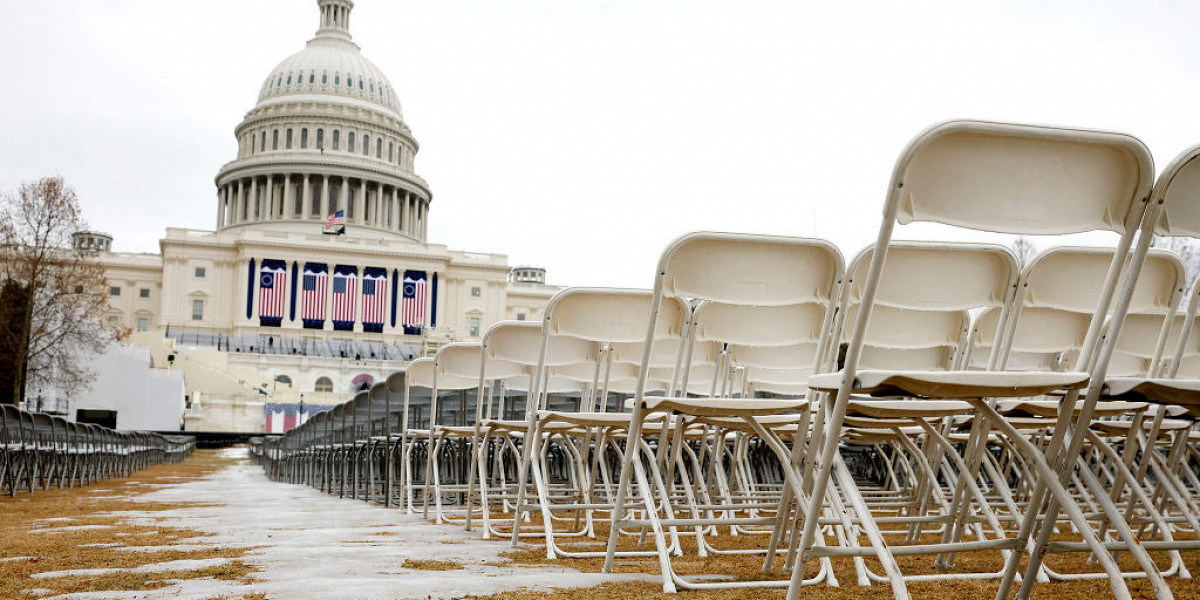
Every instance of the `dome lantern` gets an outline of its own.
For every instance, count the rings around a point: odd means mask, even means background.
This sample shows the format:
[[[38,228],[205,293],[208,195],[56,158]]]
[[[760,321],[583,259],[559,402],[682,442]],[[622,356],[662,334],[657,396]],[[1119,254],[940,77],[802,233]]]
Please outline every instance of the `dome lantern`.
[[[318,0],[321,20],[317,33],[317,37],[336,38],[348,41],[352,40],[349,28],[349,16],[354,4],[351,0]]]

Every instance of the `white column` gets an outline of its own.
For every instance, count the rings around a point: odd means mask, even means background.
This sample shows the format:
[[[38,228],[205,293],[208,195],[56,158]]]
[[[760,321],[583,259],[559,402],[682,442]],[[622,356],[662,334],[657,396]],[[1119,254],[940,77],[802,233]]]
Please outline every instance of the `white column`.
[[[277,213],[277,207],[274,193],[273,176],[268,176],[266,180],[266,201],[265,205],[266,211],[265,216],[267,219],[271,219],[275,217]]]
[[[217,227],[218,229],[224,227],[227,196],[227,186],[223,186],[219,189],[218,196],[218,212]]]
[[[398,230],[403,233],[408,233],[410,216],[409,205],[409,193],[406,189],[401,195],[400,205],[401,209],[401,217],[398,226]]]
[[[250,213],[249,220],[258,220],[262,202],[258,194],[258,177],[253,177],[251,180],[250,201],[249,205],[250,209]]]
[[[428,209],[428,205],[427,201],[423,200],[421,202],[421,233],[420,238],[423,243],[427,238],[427,227],[428,221],[427,217]]]
[[[239,223],[243,221],[245,214],[245,197],[244,180],[240,178],[237,183],[237,195],[236,208],[234,218],[234,223]]]
[[[366,180],[360,180],[360,186],[355,208],[355,216],[356,222],[364,223],[365,224],[369,222],[369,218],[366,212],[365,202],[366,196]]]
[[[318,217],[322,222],[328,217],[330,212],[329,185],[329,175],[322,175],[322,184],[321,211]]]
[[[309,174],[305,173],[303,177],[302,202],[300,217],[304,218],[308,218],[311,204],[311,196]]]

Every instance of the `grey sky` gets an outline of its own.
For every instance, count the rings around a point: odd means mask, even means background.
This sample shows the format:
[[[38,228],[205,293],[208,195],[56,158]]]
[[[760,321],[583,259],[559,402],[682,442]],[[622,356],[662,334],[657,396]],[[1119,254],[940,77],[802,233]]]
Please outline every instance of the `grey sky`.
[[[872,240],[893,159],[912,136],[933,122],[960,117],[1093,127],[1133,133],[1149,145],[1159,167],[1200,139],[1200,4],[1192,2],[938,2],[884,3],[759,1],[357,0],[351,23],[355,40],[392,81],[420,147],[416,165],[434,191],[429,240],[461,250],[508,253],[511,263],[545,266],[554,284],[648,285],[658,253],[676,234],[702,229],[824,236],[836,242],[848,256]],[[117,250],[154,252],[166,226],[212,228],[215,223],[214,174],[237,150],[232,130],[254,103],[264,78],[279,61],[302,48],[317,28],[315,0],[88,1],[0,0],[0,189],[47,174],[60,174],[79,191],[91,226],[115,234]]]

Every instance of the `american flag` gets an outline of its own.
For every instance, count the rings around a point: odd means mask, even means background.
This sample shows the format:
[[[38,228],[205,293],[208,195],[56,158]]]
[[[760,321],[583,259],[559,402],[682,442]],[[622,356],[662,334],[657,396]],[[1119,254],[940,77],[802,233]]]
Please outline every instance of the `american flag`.
[[[280,260],[263,259],[259,275],[259,316],[266,321],[261,324],[266,325],[278,326],[283,318],[287,276],[286,263]]]
[[[300,403],[283,403],[267,402],[265,406],[265,420],[264,429],[265,433],[284,433],[304,423],[317,414],[333,408],[331,405],[311,404],[304,404],[302,412]]]
[[[326,295],[328,287],[328,270],[325,263],[305,263],[302,281],[302,318],[308,326],[310,321],[323,323],[325,318],[326,300]]]
[[[326,219],[325,230],[328,233],[340,233],[344,231],[345,219],[344,210],[337,210]]]
[[[363,269],[362,286],[362,322],[366,331],[381,332],[385,317],[387,285],[387,273],[385,269],[372,267],[367,267]]]
[[[406,329],[406,333],[418,333],[424,323],[426,287],[427,287],[425,271],[405,271],[403,282],[401,309],[401,316],[402,324]],[[410,332],[409,329],[416,329],[416,332]]]
[[[335,326],[352,326],[355,320],[356,310],[356,299],[358,272],[356,267],[339,265],[334,268],[332,295],[333,299],[332,316]]]

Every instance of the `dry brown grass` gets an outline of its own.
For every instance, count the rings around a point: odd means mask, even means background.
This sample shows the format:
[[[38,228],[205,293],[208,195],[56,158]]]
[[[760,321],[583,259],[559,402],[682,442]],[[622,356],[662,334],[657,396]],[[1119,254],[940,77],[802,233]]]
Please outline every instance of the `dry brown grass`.
[[[111,513],[122,511],[156,512],[197,505],[189,504],[135,502],[129,498],[154,490],[153,484],[173,483],[201,477],[236,460],[218,457],[217,452],[200,450],[183,463],[150,467],[127,478],[107,480],[81,488],[39,490],[34,493],[0,498],[0,514],[4,515],[0,531],[0,557],[31,557],[26,560],[0,562],[0,598],[21,598],[23,589],[40,588],[60,593],[118,590],[149,590],[166,586],[168,580],[205,578],[244,580],[255,570],[236,560],[224,565],[186,571],[142,573],[130,571],[33,579],[34,574],[55,571],[114,568],[127,569],[166,561],[222,558],[237,559],[251,550],[244,548],[218,548],[147,551],[131,551],[95,545],[116,543],[122,546],[170,546],[191,541],[208,534],[186,529],[126,524],[125,518]],[[69,529],[77,526],[102,526],[94,529]]]
[[[463,565],[459,562],[446,560],[420,559],[406,559],[401,566],[408,569],[434,571],[445,571],[462,569]]]
[[[629,581],[582,589],[558,589],[551,592],[508,592],[487,596],[470,596],[478,600],[570,600],[583,598],[652,600],[750,600],[783,598],[785,588],[745,588],[733,590],[705,590],[666,594],[661,591],[661,582]],[[761,555],[723,555],[704,558],[697,556],[694,538],[681,537],[685,556],[674,558],[673,567],[679,575],[722,575],[738,582],[781,578],[782,559],[778,561],[775,575],[763,575]],[[887,600],[894,597],[889,586],[877,583],[869,587],[859,587],[851,559],[833,559],[833,565],[840,587],[821,585],[806,588],[801,597],[814,597],[823,600]],[[904,574],[962,573],[996,571],[1002,567],[998,553],[959,553],[954,569],[948,570],[933,567],[933,556],[902,556],[897,559]],[[998,587],[996,580],[957,580],[934,582],[910,582],[907,587],[914,598],[993,598]],[[1094,600],[1113,597],[1108,579],[1041,583],[1035,585],[1035,596],[1057,600]],[[503,555],[511,564],[532,565],[558,565],[586,572],[601,572],[604,558],[546,559],[544,545],[529,544]],[[1087,554],[1057,554],[1049,557],[1046,563],[1060,572],[1100,572],[1100,567],[1087,563]],[[560,538],[560,544],[570,550],[603,550],[608,533],[606,525],[597,524],[597,538]],[[615,573],[644,573],[660,575],[656,558],[617,559]],[[1167,580],[1177,600],[1200,600],[1200,580],[1174,577]],[[765,536],[748,536],[709,538],[718,547],[724,549],[759,547],[765,544]],[[1143,580],[1131,580],[1129,586],[1134,598],[1154,598],[1149,585]],[[1185,565],[1195,575],[1200,575],[1200,551],[1182,552]],[[636,537],[621,538],[621,550],[637,548]],[[1119,560],[1123,567],[1133,570],[1133,559],[1125,552]],[[865,562],[876,573],[884,572],[877,561],[870,559]],[[1161,553],[1152,553],[1162,566],[1170,563]],[[921,543],[937,542],[938,536],[926,535]],[[809,574],[815,573],[815,561],[810,564]],[[898,539],[889,538],[889,544],[898,545]],[[644,549],[653,549],[652,539]]]

